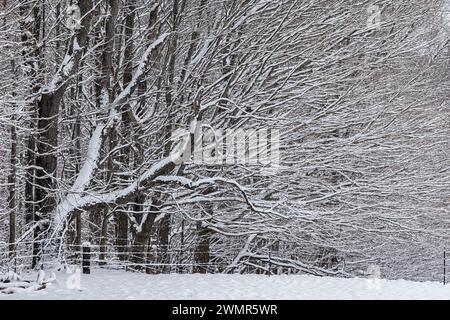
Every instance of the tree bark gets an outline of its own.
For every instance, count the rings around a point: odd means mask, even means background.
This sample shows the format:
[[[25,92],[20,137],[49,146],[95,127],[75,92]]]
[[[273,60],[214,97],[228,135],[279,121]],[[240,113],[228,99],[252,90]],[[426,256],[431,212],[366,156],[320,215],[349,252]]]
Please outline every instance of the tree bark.
[[[149,242],[152,227],[153,227],[155,219],[159,212],[159,208],[158,208],[160,204],[159,200],[159,196],[154,196],[152,199],[152,203],[143,223],[142,224],[142,219],[144,219],[144,213],[142,209],[135,209],[136,212],[140,211],[140,219],[138,220],[141,225],[141,229],[135,232],[133,245],[132,252],[132,261],[136,264],[135,269],[140,270],[143,268],[140,264],[144,264],[146,259],[146,248]],[[140,203],[144,203],[144,196],[140,195]]]
[[[212,231],[201,221],[197,221],[197,243],[196,250],[194,256],[195,265],[193,269],[193,273],[207,273],[210,260],[210,246]],[[212,216],[213,214],[213,204],[205,204],[204,209],[207,215]],[[205,193],[211,192],[211,190],[206,189]]]
[[[79,0],[79,5],[82,17],[84,17],[81,27],[70,41],[66,55],[70,57],[72,65],[69,72],[65,71],[67,66],[61,66],[55,78],[57,81],[43,92],[37,102],[37,113],[38,113],[36,146],[37,146],[36,162],[35,215],[35,222],[38,223],[34,233],[33,257],[32,268],[36,267],[40,260],[42,252],[41,242],[45,239],[49,226],[48,220],[50,214],[56,206],[56,196],[55,198],[56,185],[54,180],[57,168],[58,130],[58,117],[60,109],[60,104],[68,85],[67,79],[77,71],[82,52],[79,48],[83,48],[87,43],[88,29],[90,22],[90,10],[92,7],[92,0]]]
[[[16,128],[14,122],[14,116],[12,120],[11,131],[11,140],[10,163],[11,168],[8,178],[8,182],[9,192],[8,196],[9,216],[9,256],[12,257],[15,255],[16,228],[16,169],[17,147],[17,137]]]

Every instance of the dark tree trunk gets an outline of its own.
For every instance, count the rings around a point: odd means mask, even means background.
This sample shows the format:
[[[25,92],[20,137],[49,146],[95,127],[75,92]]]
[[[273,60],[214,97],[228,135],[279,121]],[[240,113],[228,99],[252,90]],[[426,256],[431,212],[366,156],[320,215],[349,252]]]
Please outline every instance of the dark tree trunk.
[[[124,31],[125,35],[124,62],[123,85],[125,86],[129,84],[132,78],[133,64],[133,42],[132,38],[134,25],[135,11],[134,1],[133,0],[127,1],[128,11],[125,21],[125,27]],[[129,228],[128,205],[124,205],[125,210],[120,210],[116,213],[118,225],[117,224],[119,238],[118,243],[119,258],[122,260],[126,260],[125,250],[128,244],[128,232]],[[132,141],[131,134],[132,118],[129,104],[124,104],[122,112],[121,130],[126,144]],[[131,148],[128,145],[121,150],[120,157],[120,162],[125,167],[129,169]]]
[[[159,243],[158,258],[158,263],[162,265],[160,267],[158,272],[164,273],[168,270],[167,266],[168,262],[169,264],[168,249],[170,238],[170,226],[171,218],[169,214],[167,214],[159,221],[158,236]]]
[[[197,225],[197,231],[198,243],[195,254],[195,264],[193,271],[195,273],[208,273],[208,265],[210,261],[210,243],[211,231],[206,227],[201,225],[200,221]]]
[[[140,230],[135,233],[133,247],[133,262],[137,264],[136,269],[140,270],[143,267],[138,264],[144,264],[146,260],[146,248],[149,242],[152,228],[154,224],[155,219],[159,212],[159,207],[160,203],[158,199],[159,199],[159,195],[153,197],[152,202],[150,209],[147,214],[146,220],[142,224],[141,230]],[[137,221],[142,222],[142,218],[144,213],[142,209],[135,208],[134,212],[140,212],[136,216]],[[141,196],[137,196],[139,203],[144,203],[144,198],[142,194]],[[140,215],[140,218],[137,216]]]
[[[9,217],[9,253],[10,257],[13,257],[15,253],[16,229],[16,168],[17,146],[17,137],[16,128],[13,122],[11,129],[11,139],[10,162],[11,169],[8,179],[8,183],[9,191],[8,195]]]
[[[22,32],[21,37],[23,48],[21,53],[28,71],[26,72],[31,84],[30,91],[34,94],[38,93],[42,86],[42,78],[39,72],[39,68],[42,57],[42,52],[41,48],[37,46],[37,42],[40,37],[40,15],[39,6],[31,6],[31,2],[27,1],[21,1],[19,10],[22,17],[21,22],[21,28]],[[25,162],[26,170],[25,193],[25,218],[27,223],[32,222],[35,218],[35,164],[35,149],[36,147],[35,138],[32,133],[28,139],[26,147],[26,153]],[[29,106],[32,119],[37,118],[37,104],[33,101]],[[31,132],[35,132],[36,128],[36,121],[31,119],[30,128]],[[25,18],[32,15],[33,19],[27,19]]]
[[[33,256],[32,267],[35,268],[41,259],[42,250],[42,241],[47,238],[47,234],[49,225],[48,221],[51,219],[50,214],[56,206],[55,189],[55,176],[57,168],[58,126],[58,118],[61,101],[68,85],[67,79],[77,71],[82,52],[74,46],[74,39],[69,39],[67,54],[72,56],[72,66],[69,73],[60,69],[57,76],[58,81],[55,86],[43,91],[37,101],[37,111],[38,119],[37,123],[36,146],[37,150],[36,159],[35,217],[36,227],[34,233]],[[92,7],[92,0],[80,0],[78,3],[83,19],[81,27],[75,34],[77,46],[83,48],[87,42],[88,29],[90,22],[90,16],[89,12]]]
[[[102,212],[103,212],[102,219],[101,235],[100,242],[100,244],[99,265],[106,265],[106,252],[108,225],[108,221],[109,217],[108,213],[108,209],[104,208]]]
[[[212,232],[203,222],[199,221],[197,224],[197,236],[198,240],[196,250],[194,256],[195,265],[193,269],[194,273],[208,273],[208,268],[210,261],[210,245]],[[204,208],[206,212],[211,217],[213,213],[213,206],[209,204],[205,204]]]
[[[79,162],[81,157],[81,120],[78,114],[74,130],[75,147],[76,161],[75,168],[75,172],[77,175],[80,171],[80,166]],[[78,252],[81,250],[82,225],[81,216],[81,212],[79,211],[75,213],[75,242],[74,240]],[[81,92],[81,86],[78,91]]]
[[[34,136],[29,136],[27,144],[27,149],[25,159],[26,173],[25,178],[26,176],[25,187],[25,218],[27,224],[33,221],[35,213],[34,201],[35,169],[35,145]]]
[[[46,232],[49,226],[48,222],[42,222],[50,218],[49,214],[52,212],[56,205],[56,199],[53,193],[55,189],[54,175],[56,174],[57,164],[57,157],[56,155],[58,143],[58,121],[59,104],[62,93],[55,94],[45,94],[41,96],[41,99],[38,103],[38,123],[37,127],[38,133],[37,137],[36,176],[36,182],[35,199],[36,205],[35,222],[41,222],[35,229],[34,236],[35,242],[33,248],[33,259],[32,268],[35,268],[40,259],[42,242],[46,237]]]

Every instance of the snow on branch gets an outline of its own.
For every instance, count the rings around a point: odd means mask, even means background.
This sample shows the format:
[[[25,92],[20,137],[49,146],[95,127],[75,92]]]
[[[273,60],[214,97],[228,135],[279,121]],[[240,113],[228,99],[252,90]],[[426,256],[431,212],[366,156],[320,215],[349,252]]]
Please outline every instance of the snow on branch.
[[[132,80],[111,104],[111,111],[109,116],[105,123],[98,124],[91,137],[85,162],[73,185],[68,194],[60,203],[57,207],[54,221],[54,232],[58,233],[61,229],[70,213],[77,209],[82,208],[89,204],[93,204],[102,202],[109,202],[113,199],[120,198],[122,194],[112,193],[108,196],[100,196],[81,197],[81,195],[89,184],[98,166],[101,148],[107,135],[107,130],[111,129],[116,119],[117,110],[133,93],[138,86],[145,73],[146,68],[150,55],[157,47],[161,45],[170,33],[164,33],[148,46],[141,58]],[[131,185],[125,190],[121,190],[126,194],[136,187]],[[163,166],[164,159],[157,165]],[[157,171],[157,168],[152,167],[149,171],[153,170]],[[61,70],[65,70],[62,66]]]

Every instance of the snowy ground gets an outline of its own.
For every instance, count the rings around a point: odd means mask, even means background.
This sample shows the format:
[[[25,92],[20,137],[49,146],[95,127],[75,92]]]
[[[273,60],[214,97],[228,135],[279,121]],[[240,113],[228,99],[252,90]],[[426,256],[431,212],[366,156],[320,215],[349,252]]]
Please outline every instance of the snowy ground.
[[[170,300],[183,299],[242,299],[246,300],[255,299],[360,299],[450,299],[450,286],[444,286],[437,282],[427,282],[421,283],[402,280],[390,281],[380,280],[380,282],[359,278],[351,279],[325,278],[293,275],[287,276],[235,275],[151,275],[131,273],[120,271],[95,270],[92,275],[81,275],[80,281],[81,289],[77,289],[77,279],[61,272],[57,274],[57,280],[44,290],[34,291],[23,290],[14,294],[0,294],[0,299],[139,299],[166,299]]]

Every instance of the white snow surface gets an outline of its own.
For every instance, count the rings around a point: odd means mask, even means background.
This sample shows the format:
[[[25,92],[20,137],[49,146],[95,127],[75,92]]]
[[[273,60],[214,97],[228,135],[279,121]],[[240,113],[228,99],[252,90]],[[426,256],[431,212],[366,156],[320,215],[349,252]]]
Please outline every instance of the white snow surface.
[[[353,299],[359,300],[370,299],[410,299],[414,300],[431,299],[450,299],[450,286],[437,282],[415,282],[403,280],[380,280],[379,286],[375,286],[366,278],[356,278],[350,279],[301,275],[284,275],[276,276],[254,275],[232,275],[216,274],[202,275],[174,274],[150,275],[121,271],[101,270],[95,269],[91,275],[81,275],[80,284],[80,289],[68,289],[67,282],[69,275],[61,272],[57,273],[56,281],[52,283],[45,290],[35,291],[23,290],[14,294],[0,294],[0,299],[72,299],[79,300],[83,299],[96,300],[118,299],[169,300],[216,300],[220,299],[233,300],[241,299],[246,300],[258,299],[265,300],[292,299],[298,300],[302,299],[307,300],[317,299],[330,300],[340,299],[344,300]]]

